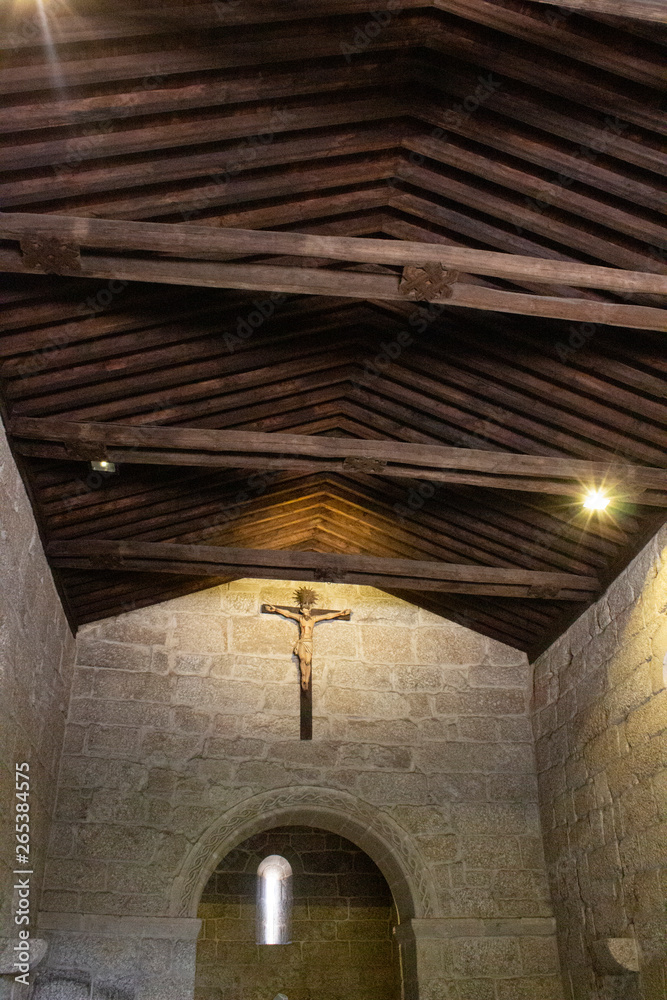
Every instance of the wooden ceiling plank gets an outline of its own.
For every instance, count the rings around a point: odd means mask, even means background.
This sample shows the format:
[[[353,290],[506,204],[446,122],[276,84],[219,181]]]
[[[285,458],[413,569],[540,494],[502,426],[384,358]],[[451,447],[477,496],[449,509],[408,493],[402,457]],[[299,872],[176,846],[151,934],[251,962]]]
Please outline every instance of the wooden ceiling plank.
[[[383,150],[373,155],[359,155],[354,160],[305,162],[285,170],[279,167],[270,173],[238,172],[222,183],[214,177],[208,178],[210,182],[175,188],[165,185],[158,188],[140,188],[112,198],[82,199],[74,206],[63,211],[61,206],[56,205],[52,216],[73,215],[74,211],[81,216],[103,217],[107,220],[151,220],[150,224],[164,217],[178,217],[190,221],[199,219],[204,212],[224,211],[225,206],[242,204],[294,197],[295,192],[308,191],[315,193],[347,187],[386,183],[395,174],[397,159],[393,151]]]
[[[179,38],[180,47],[157,47],[152,39],[141,51],[110,55],[104,50],[95,58],[70,58],[60,60],[59,74],[63,87],[68,89],[102,83],[145,79],[148,66],[152,77],[165,77],[181,74],[303,61],[305,54],[309,59],[335,57],[341,62],[340,40],[325,20],[307,26],[275,28],[268,35],[252,33],[243,37],[236,36],[232,44],[224,37],[217,44],[182,46],[183,38]],[[0,94],[25,93],[50,90],[53,82],[52,69],[47,63],[9,66],[0,71]],[[421,21],[408,17],[385,27],[380,38],[373,42],[373,51],[410,49],[422,41],[423,27]]]
[[[272,384],[267,392],[253,394],[253,399],[248,399],[241,393],[217,400],[211,399],[181,407],[176,405],[160,414],[162,423],[186,423],[190,426],[215,429],[225,429],[229,427],[241,428],[248,423],[263,423],[268,419],[296,409],[301,413],[303,408],[333,400],[339,400],[346,391],[346,384],[350,377],[349,365],[322,373],[309,381],[315,388],[304,387],[299,379]],[[149,412],[126,422],[139,426],[154,423]],[[275,388],[277,399],[270,398]]]
[[[401,190],[394,188],[389,198],[389,204],[397,211],[454,232],[463,234],[467,238],[498,249],[507,253],[531,250],[537,259],[579,263],[573,256],[565,252],[566,248],[556,249],[551,245],[534,238],[527,239],[525,235],[518,235],[513,227],[504,227],[501,221],[497,226],[491,221],[468,215],[449,206],[417,195],[408,190]],[[644,257],[643,262],[653,274],[662,271],[665,266],[661,254],[656,252],[655,257]],[[563,291],[563,286],[558,287]]]
[[[657,185],[642,177],[630,177],[617,162],[612,169],[609,157],[583,156],[579,147],[561,140],[559,136],[541,133],[510,119],[499,119],[498,115],[481,109],[472,120],[461,116],[451,119],[441,133],[429,135],[415,130],[415,139],[427,142],[434,152],[442,141],[448,141],[449,135],[458,135],[479,144],[481,140],[492,158],[495,149],[527,163],[535,165],[549,171],[552,180],[557,183],[560,177],[566,185],[575,181],[659,213],[662,209],[664,195]],[[434,123],[444,120],[441,112],[428,112],[423,116]]]
[[[453,57],[528,85],[603,114],[617,116],[652,131],[667,132],[667,124],[659,109],[660,93],[651,88],[628,84],[621,86],[611,73],[605,74],[587,68],[573,59],[565,59],[557,53],[552,54],[542,47],[533,47],[518,40],[505,39],[501,46],[495,34],[478,28],[469,21],[456,21],[425,17],[424,22],[425,46],[446,58]]]
[[[544,17],[540,8],[533,9],[502,2],[487,2],[483,0],[431,0],[432,6],[495,29],[519,39],[555,52],[646,85],[661,88],[661,68],[657,54],[655,59],[642,58],[636,48],[619,37],[613,47],[580,21],[574,25],[560,9],[556,12],[549,10],[550,17]]]
[[[597,168],[596,160],[601,156],[603,164],[608,164],[611,157],[663,176],[667,171],[660,143],[648,129],[638,142],[634,137],[636,130],[612,111],[605,119],[574,104],[566,109],[542,100],[508,79],[484,100],[484,106],[466,121],[465,116],[449,113],[461,99],[473,92],[478,82],[474,73],[459,72],[445,78],[435,65],[423,63],[417,72],[423,85],[418,117],[447,131],[459,132],[474,139],[486,135],[487,125],[503,134],[508,120],[521,123],[537,130],[536,139],[546,133],[572,143],[572,159],[594,176]],[[423,89],[424,85],[433,87],[437,100],[429,100]],[[504,116],[499,122],[494,113]]]
[[[362,123],[355,128],[333,127],[322,134],[312,131],[304,138],[276,135],[270,144],[249,143],[246,136],[238,142],[219,144],[213,152],[190,153],[185,156],[176,151],[162,155],[158,151],[139,162],[119,162],[115,160],[96,162],[83,169],[63,172],[56,188],[51,182],[51,176],[17,176],[0,183],[0,198],[4,207],[87,196],[100,192],[110,193],[117,190],[216,176],[231,178],[239,172],[239,167],[256,169],[299,162],[320,157],[340,156],[393,148],[399,144],[402,132],[394,120]]]
[[[606,461],[619,437],[595,426],[596,434],[592,432],[585,438],[565,427],[550,423],[534,413],[534,408],[528,406],[527,410],[511,409],[486,398],[463,391],[453,384],[444,384],[432,379],[425,383],[423,374],[411,379],[396,365],[394,370],[388,370],[382,378],[364,373],[358,377],[352,398],[358,403],[379,409],[375,400],[381,393],[383,400],[381,411],[394,417],[405,424],[433,434],[441,440],[449,438],[460,439],[462,433],[489,442],[496,441],[501,447],[521,453],[532,453],[536,450],[543,454],[572,455],[584,460]],[[664,460],[664,449],[640,442],[631,445],[627,439],[620,438],[621,443],[632,452],[633,459],[660,467]],[[428,395],[422,389],[426,383],[431,391]]]
[[[205,225],[225,228],[274,229],[278,226],[309,225],[308,219],[320,224],[324,218],[328,220],[337,215],[345,215],[348,219],[353,217],[353,213],[383,210],[387,207],[387,186],[384,182],[378,185],[358,190],[347,190],[338,194],[324,193],[294,195],[293,199],[241,208],[235,211],[228,208],[221,214],[208,216],[202,220]],[[169,220],[169,222],[181,222],[179,218]]]
[[[667,22],[667,0],[559,0],[560,6],[565,8],[584,13],[608,13],[620,17],[650,21],[657,21],[663,24]],[[531,0],[531,2],[544,3],[552,3],[552,0]]]
[[[375,52],[424,45],[496,71],[609,114],[621,114],[627,119],[659,129],[663,126],[659,115],[651,111],[650,100],[629,97],[611,82],[599,80],[599,75],[573,60],[568,60],[567,72],[563,72],[562,59],[541,47],[531,51],[525,41],[509,40],[501,49],[489,29],[458,19],[443,21],[439,11],[432,11],[432,16],[416,12],[387,23],[373,45]],[[340,56],[340,42],[325,20],[311,23],[296,36],[291,28],[275,29],[266,36],[248,41],[236,38],[234,44],[143,52],[117,56],[101,56],[97,59],[61,61],[60,72],[64,85],[70,87],[94,83],[145,77],[147,63],[158,76],[301,59],[305,50],[310,58]],[[0,73],[0,92],[7,93],[49,89],[52,81],[50,66],[12,66]],[[646,89],[635,83],[637,92]]]
[[[205,4],[183,7],[171,7],[149,13],[118,11],[114,17],[88,16],[84,19],[60,11],[54,21],[54,33],[57,44],[136,37],[174,30],[198,31],[231,25],[245,25],[283,20],[312,19],[313,5],[302,0],[292,0],[288,8],[278,5],[247,0],[240,10],[233,5]],[[489,26],[567,55],[575,54],[578,59],[648,84],[655,78],[655,68],[649,61],[648,66],[629,46],[618,53],[596,38],[593,33],[582,33],[581,24],[574,28],[563,15],[555,23],[502,3],[484,3],[479,0],[432,0],[432,6]],[[326,16],[367,13],[367,0],[329,0]],[[14,48],[35,44],[33,39],[11,29],[11,22],[5,35],[0,37],[0,48],[4,42]],[[402,0],[401,9],[427,6],[427,0]],[[590,4],[583,10],[587,15],[593,11]],[[618,8],[614,0],[606,0],[607,4]]]
[[[48,372],[42,374],[38,355],[34,366],[40,374],[31,375],[32,367],[21,357],[14,366],[0,364],[0,375],[11,379],[4,390],[8,400],[45,396],[70,389],[83,389],[99,382],[107,382],[107,391],[113,393],[112,378],[127,378],[143,372],[155,372],[161,369],[176,369],[178,365],[195,361],[200,364],[210,363],[216,358],[221,364],[229,354],[234,353],[236,333],[220,329],[225,320],[219,313],[210,321],[203,315],[199,324],[185,323],[172,326],[159,326],[153,335],[140,333],[129,337],[107,338],[106,349],[110,356],[103,355],[98,361],[84,358],[77,362],[66,347],[62,349],[62,359],[54,350]],[[314,333],[325,334],[336,328],[336,324],[314,324]],[[231,325],[237,326],[240,318],[232,314]],[[123,350],[123,340],[129,341]],[[126,383],[120,383],[121,392]],[[97,340],[92,346],[100,346]]]
[[[638,440],[638,436],[617,431],[613,425],[602,423],[594,415],[586,413],[585,398],[578,414],[559,407],[556,400],[529,394],[506,386],[456,367],[455,363],[441,380],[435,374],[443,369],[433,357],[413,361],[410,372],[405,368],[394,377],[401,385],[416,392],[429,391],[438,399],[486,415],[486,419],[502,427],[514,422],[527,434],[531,429],[529,422],[533,421],[531,452],[544,450],[578,455],[580,460],[595,459],[603,450],[610,455],[614,454],[629,462],[644,462],[660,466],[664,460],[665,429],[656,429]],[[530,421],[523,417],[527,413],[531,414]],[[482,429],[479,436],[485,436]]]
[[[556,349],[545,354],[543,340],[525,329],[511,328],[499,324],[487,316],[481,324],[486,330],[492,329],[496,340],[505,340],[515,364],[533,367],[550,379],[566,386],[572,386],[584,394],[596,394],[603,397],[613,392],[620,404],[634,413],[638,407],[646,417],[662,423],[667,389],[658,354],[646,358],[644,349],[640,350],[638,342],[633,340],[633,364],[618,362],[619,343],[606,344],[604,351],[592,344],[584,345],[571,356],[560,358]],[[654,400],[638,399],[633,391],[654,397]],[[656,352],[661,354],[661,343],[655,345]],[[653,367],[653,372],[645,370]]]
[[[113,317],[100,317],[102,322],[82,320],[77,331],[84,337],[84,323],[91,339],[70,345],[68,326],[56,330],[54,336],[63,339],[50,340],[50,329],[42,332],[42,346],[34,346],[30,354],[22,353],[0,362],[0,377],[8,380],[20,379],[16,386],[10,381],[6,384],[6,398],[18,398],[38,394],[40,387],[47,391],[55,385],[48,380],[55,375],[60,386],[86,384],[97,377],[104,380],[117,373],[151,367],[141,363],[139,351],[154,349],[163,353],[167,345],[189,344],[194,352],[199,346],[198,339],[205,343],[206,332],[211,334],[220,330],[220,318],[207,322],[213,310],[208,306],[199,310],[201,326],[192,320],[197,313],[196,308],[182,312],[182,323],[166,324],[163,317],[154,316],[152,324],[140,327],[136,317],[129,317],[123,322],[113,322]],[[0,340],[0,352],[4,346]]]
[[[104,323],[107,319],[112,323],[125,312],[122,301],[114,308],[111,303],[101,316],[94,299],[101,286],[93,286],[88,282],[56,276],[39,275],[35,283],[35,278],[22,280],[30,283],[29,304],[4,309],[0,315],[0,333],[3,356],[45,347],[46,329],[63,321],[97,319]],[[162,288],[133,287],[132,308],[137,315],[151,318],[159,305],[169,313],[174,310],[201,302],[201,293],[193,293],[189,296],[177,287],[170,292]],[[67,341],[75,340],[78,327],[76,322],[67,324]]]
[[[613,226],[606,230],[587,224],[585,229],[579,227],[574,219],[552,209],[545,211],[517,197],[498,194],[474,181],[465,182],[443,172],[436,172],[423,166],[403,162],[397,169],[397,177],[425,192],[429,192],[496,218],[512,225],[544,237],[558,244],[603,261],[615,267],[647,272],[661,269],[658,261],[639,244],[628,241],[623,245],[622,238],[613,231]],[[656,223],[648,223],[645,241],[650,244],[653,238],[658,246],[667,245],[666,230]]]
[[[434,349],[423,355],[416,352],[412,354],[401,375],[401,381],[416,388],[421,385],[439,395],[441,385],[447,387],[443,395],[448,396],[449,385],[458,391],[496,403],[509,412],[530,413],[548,426],[557,426],[586,440],[591,438],[608,448],[610,453],[623,454],[629,462],[637,437],[644,443],[651,443],[663,450],[666,431],[664,427],[653,427],[647,421],[639,426],[641,417],[654,416],[643,412],[642,399],[634,397],[634,409],[627,413],[622,409],[623,398],[613,407],[557,386],[551,391],[549,381],[533,377],[528,372],[512,369],[511,362],[505,367],[496,356],[490,360],[480,359],[479,364],[474,362],[464,340],[459,346],[450,333],[442,350]],[[653,410],[662,424],[667,423],[667,407],[656,404]]]
[[[334,486],[334,493],[321,494],[328,489],[325,481],[319,476],[287,485],[275,480],[269,492],[255,498],[253,488],[248,494],[248,481],[238,480],[245,499],[238,501],[238,488],[231,482],[222,495],[213,478],[201,479],[184,492],[151,489],[129,503],[95,497],[97,502],[83,512],[51,516],[48,521],[54,537],[62,536],[56,525],[63,525],[66,538],[83,533],[75,528],[83,513],[82,529],[87,534],[92,523],[98,532],[114,529],[122,536],[127,530],[124,525],[131,524],[134,531],[144,532],[153,525],[158,529],[175,522],[181,535],[188,523],[199,522],[206,528],[202,536],[200,527],[183,540],[202,540],[237,520],[251,519],[253,524],[260,524],[274,510],[282,510],[287,500],[289,510],[297,511],[311,504],[309,482],[316,483],[317,495],[328,495],[327,503],[335,506],[349,505],[351,496],[355,498],[352,509],[357,519],[373,518],[376,510],[384,519],[396,517],[395,505],[389,508],[390,499],[405,505],[406,487],[385,481],[382,487],[382,503],[373,498],[380,496],[357,478],[353,484],[348,478],[343,485]],[[520,561],[529,568],[549,568],[554,565],[571,572],[585,572],[588,568],[578,559],[569,558],[565,563],[559,552],[567,553],[566,542],[573,529],[568,523],[555,539],[555,551],[548,551],[553,539],[545,535],[534,542],[535,528],[526,529],[521,520],[514,518],[502,531],[471,515],[470,499],[467,507],[459,512],[439,502],[436,509],[442,510],[442,516],[426,515],[423,510],[409,511],[408,530],[416,533],[417,546],[428,539],[436,546],[445,544],[448,549],[468,560],[488,562],[489,556],[499,558],[502,564],[511,565],[517,558],[515,530],[525,537],[521,549]],[[203,499],[211,491],[212,502],[193,504],[193,496]],[[597,541],[589,529],[586,533],[586,546]],[[574,538],[579,553],[584,550],[578,533]],[[536,566],[533,556],[541,561]],[[228,493],[229,503],[223,499]],[[118,513],[124,506],[126,513]],[[603,566],[598,559],[593,563]]]
[[[124,7],[116,1],[113,15],[87,12],[85,18],[62,9],[50,16],[56,44],[68,44],[176,33],[181,37],[186,32],[201,33],[203,29],[209,29],[284,21],[312,20],[315,15],[312,0],[290,0],[289,5],[276,4],[267,0],[245,0],[242,6],[212,2],[191,4],[171,4],[154,7],[146,4],[140,8],[133,4]],[[363,14],[368,12],[368,0],[327,0],[326,16]],[[6,37],[0,47],[18,48],[34,46],[32,34],[12,31],[12,22],[8,19]],[[401,0],[401,8],[423,7],[425,0]]]
[[[128,128],[81,137],[81,142],[72,136],[20,144],[6,142],[0,149],[0,170],[7,171],[43,167],[62,169],[65,173],[85,162],[108,157],[126,156],[206,143],[228,141],[329,126],[339,126],[393,118],[405,114],[405,101],[388,96],[314,103],[304,100],[293,102],[284,109],[277,110],[275,104],[237,112],[228,108],[206,116],[183,117],[168,125],[152,123],[143,127]]]
[[[258,399],[265,399],[269,386],[299,376],[307,378],[319,372],[340,367],[340,352],[334,353],[336,345],[351,349],[356,347],[347,334],[336,339],[334,330],[328,330],[318,339],[303,345],[298,355],[286,361],[281,338],[273,342],[267,338],[261,348],[251,344],[249,351],[231,350],[221,337],[215,355],[201,359],[186,350],[177,352],[181,362],[153,368],[149,375],[142,370],[102,382],[96,381],[59,391],[55,377],[50,391],[41,396],[15,402],[13,412],[29,415],[46,415],[47,411],[64,411],[58,414],[64,419],[75,412],[74,419],[84,419],[89,409],[95,414],[94,420],[111,418],[116,412],[150,413],[151,422],[162,422],[161,411],[195,400],[211,400],[224,407],[224,396],[243,390],[248,393],[248,401],[252,401],[253,389]],[[233,398],[233,405],[238,405],[238,398]]]
[[[506,547],[503,551],[511,555],[518,536],[524,544],[546,546],[578,558],[584,558],[595,563],[600,556],[608,557],[616,552],[618,547],[627,541],[627,533],[611,520],[603,519],[583,521],[573,517],[571,504],[555,504],[551,501],[541,501],[540,508],[536,507],[537,499],[531,496],[516,496],[511,499],[496,492],[487,494],[482,503],[476,504],[474,492],[466,489],[440,491],[430,503],[410,513],[410,517],[419,520],[421,532],[428,523],[436,532],[447,531],[447,523],[469,529],[471,541],[492,538]],[[370,483],[363,489],[358,478],[353,482],[346,480],[336,488],[337,496],[342,489],[345,495],[358,494],[363,497],[364,510],[370,501]],[[383,487],[386,496],[405,505],[406,493],[402,484],[389,481]],[[542,558],[552,558],[546,547],[542,553]],[[637,528],[633,520],[632,529]]]
[[[631,236],[640,241],[659,246],[667,246],[667,232],[662,224],[650,213],[636,214],[618,207],[616,202],[609,199],[602,200],[573,190],[566,186],[502,162],[499,158],[480,155],[455,143],[450,138],[446,143],[429,136],[415,137],[404,140],[404,147],[418,155],[430,157],[438,162],[472,174],[526,196],[549,212],[552,206]]]
[[[451,324],[448,329],[446,352],[447,358],[481,371],[489,376],[536,394],[541,399],[547,398],[579,414],[585,413],[590,419],[614,426],[630,434],[660,442],[663,431],[650,425],[648,421],[655,421],[659,424],[667,424],[667,408],[664,403],[644,398],[630,389],[615,385],[613,402],[607,398],[610,389],[609,382],[603,377],[572,378],[571,367],[558,359],[555,350],[552,358],[536,351],[529,352],[521,342],[496,340],[490,343],[469,327],[457,329]],[[620,365],[618,370],[610,366],[610,370],[623,379],[632,373],[628,365]],[[490,358],[477,354],[471,359],[471,344],[489,352]],[[639,435],[638,417],[645,420]],[[663,399],[667,392],[664,383],[661,383]],[[439,366],[446,364],[444,357]]]
[[[275,74],[258,77],[256,73],[227,75],[215,80],[209,75],[196,82],[182,82],[170,87],[130,88],[124,93],[112,93],[93,96],[62,97],[51,102],[17,103],[5,108],[0,123],[0,134],[58,127],[75,126],[99,121],[126,120],[136,117],[271,100],[275,102],[304,95],[317,95],[342,91],[349,93],[363,88],[392,86],[409,82],[412,74],[410,62],[401,58],[390,61],[371,58],[348,65],[327,64],[307,72],[283,71],[278,67]]]

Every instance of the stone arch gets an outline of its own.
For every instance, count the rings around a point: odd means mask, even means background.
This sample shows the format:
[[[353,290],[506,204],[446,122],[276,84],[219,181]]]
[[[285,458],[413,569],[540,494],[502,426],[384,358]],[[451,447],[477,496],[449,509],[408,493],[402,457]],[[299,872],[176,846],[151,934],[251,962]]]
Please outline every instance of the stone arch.
[[[313,787],[288,787],[258,794],[232,807],[207,829],[190,851],[174,884],[170,905],[170,915],[177,917],[196,917],[200,898],[206,883],[222,858],[249,837],[277,826],[294,825],[315,826],[343,836],[357,845],[374,861],[386,879],[395,901],[400,922],[441,916],[429,869],[412,838],[391,818],[379,810],[345,792]]]

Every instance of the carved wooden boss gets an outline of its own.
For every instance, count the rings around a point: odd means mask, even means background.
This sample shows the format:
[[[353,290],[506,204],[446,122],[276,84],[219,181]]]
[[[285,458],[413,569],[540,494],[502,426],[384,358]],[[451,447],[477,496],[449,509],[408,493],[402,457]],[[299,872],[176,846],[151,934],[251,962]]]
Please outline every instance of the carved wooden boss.
[[[276,606],[267,604],[262,606],[262,613],[277,614],[296,621],[299,626],[299,636],[292,652],[298,657],[300,670],[300,740],[312,740],[312,663],[314,627],[319,621],[337,619],[350,620],[350,608],[343,611],[332,611],[313,608],[318,596],[311,588],[300,588],[294,595],[299,607]]]

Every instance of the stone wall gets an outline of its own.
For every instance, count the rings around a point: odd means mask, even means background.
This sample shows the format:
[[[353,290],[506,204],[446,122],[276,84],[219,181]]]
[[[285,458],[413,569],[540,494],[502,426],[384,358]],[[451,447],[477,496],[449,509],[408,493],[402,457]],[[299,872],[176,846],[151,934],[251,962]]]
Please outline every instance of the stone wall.
[[[205,888],[197,915],[204,920],[198,946],[195,1000],[269,1000],[280,991],[293,1000],[349,1000],[400,1000],[400,971],[392,931],[397,921],[389,886],[372,860],[354,844],[338,835],[307,827],[282,827],[247,839],[221,861]],[[257,870],[263,858],[275,854],[285,857],[292,867],[293,898],[291,943],[283,946],[257,945],[255,927]]]
[[[663,1000],[667,995],[665,936],[667,845],[667,617],[667,528],[662,531],[606,592],[535,664],[534,718],[542,818],[549,872],[558,920],[561,958],[570,997],[580,1000],[603,1000],[617,996],[625,1000]],[[607,939],[631,939],[623,947],[631,955],[634,939],[638,942],[640,975],[626,975],[609,960]]]
[[[55,798],[55,792],[74,658],[74,643],[41,546],[29,501],[0,423],[0,954],[5,949],[4,941],[16,938],[17,930],[12,913],[17,900],[12,888],[15,882],[15,763],[28,763],[30,779],[31,871],[30,882],[32,918],[36,919],[49,829]],[[11,981],[0,975],[0,996],[8,993]]]
[[[552,1000],[561,996],[541,840],[529,705],[529,667],[523,654],[370,588],[322,585],[320,606],[352,608],[352,621],[318,624],[315,635],[313,742],[299,742],[297,666],[290,653],[297,633],[295,623],[259,613],[262,602],[291,604],[295,583],[243,580],[85,627],[78,636],[78,658],[44,900],[43,925],[52,938],[51,965],[67,970],[75,950],[84,972],[107,945],[77,932],[71,914],[101,915],[84,926],[102,926],[115,914],[119,925],[141,915],[164,921],[191,912],[190,938],[196,936],[194,913],[173,900],[175,878],[183,881],[185,860],[201,841],[217,851],[213,829],[222,815],[237,810],[254,817],[254,797],[271,794],[277,803],[298,793],[347,795],[350,804],[336,813],[369,815],[361,827],[377,827],[384,847],[375,859],[385,873],[416,858],[409,876],[422,894],[419,907],[400,909],[402,947],[417,954],[422,1000]],[[160,995],[143,985],[139,995]],[[227,850],[251,835],[245,831]],[[193,948],[184,938],[181,955]]]

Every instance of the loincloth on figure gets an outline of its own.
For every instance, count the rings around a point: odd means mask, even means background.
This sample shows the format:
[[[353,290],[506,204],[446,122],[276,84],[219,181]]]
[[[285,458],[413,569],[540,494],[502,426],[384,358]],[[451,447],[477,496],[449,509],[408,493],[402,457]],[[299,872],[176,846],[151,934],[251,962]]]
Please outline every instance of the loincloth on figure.
[[[293,653],[300,659],[312,659],[313,649],[313,639],[299,639],[296,643],[293,649]]]

